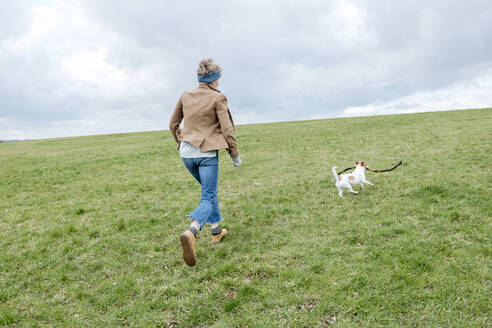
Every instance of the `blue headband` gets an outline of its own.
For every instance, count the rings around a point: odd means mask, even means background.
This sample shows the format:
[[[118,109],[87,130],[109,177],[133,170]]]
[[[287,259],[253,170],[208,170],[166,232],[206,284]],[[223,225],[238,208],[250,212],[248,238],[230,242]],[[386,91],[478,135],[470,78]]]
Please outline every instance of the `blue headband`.
[[[217,70],[204,75],[198,75],[197,77],[199,82],[205,82],[210,83],[216,80],[221,77],[221,71],[219,70]]]

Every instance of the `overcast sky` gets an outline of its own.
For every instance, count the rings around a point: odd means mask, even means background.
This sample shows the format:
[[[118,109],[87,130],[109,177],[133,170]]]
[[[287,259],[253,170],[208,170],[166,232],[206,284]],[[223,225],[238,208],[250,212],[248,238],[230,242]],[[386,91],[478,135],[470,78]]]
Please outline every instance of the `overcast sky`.
[[[231,111],[237,124],[484,107],[492,107],[492,2],[471,0],[333,1],[180,1],[88,0],[84,1],[0,0],[0,139],[41,138],[167,129],[170,116],[181,91],[197,87],[196,71],[199,59],[211,57],[224,69],[219,88],[227,95]]]

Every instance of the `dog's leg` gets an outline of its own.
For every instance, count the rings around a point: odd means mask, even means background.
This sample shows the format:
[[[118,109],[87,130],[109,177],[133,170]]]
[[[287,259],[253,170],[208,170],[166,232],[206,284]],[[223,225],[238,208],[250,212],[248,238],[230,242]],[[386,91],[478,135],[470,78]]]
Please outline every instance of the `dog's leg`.
[[[343,197],[342,192],[343,194],[343,188],[342,187],[337,185],[338,193],[339,196],[342,197]]]
[[[361,181],[360,186],[362,190],[363,188],[363,183]]]
[[[350,192],[356,194],[358,194],[358,192],[354,190],[353,189],[351,185],[349,184],[347,185]]]
[[[373,186],[373,184],[367,180],[365,180],[362,182],[370,185]]]

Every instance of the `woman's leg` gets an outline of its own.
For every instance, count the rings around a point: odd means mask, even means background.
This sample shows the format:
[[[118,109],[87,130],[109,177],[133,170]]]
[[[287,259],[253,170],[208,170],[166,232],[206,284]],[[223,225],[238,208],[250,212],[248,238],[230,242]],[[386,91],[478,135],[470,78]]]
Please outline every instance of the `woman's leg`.
[[[213,173],[214,174],[213,179],[210,179],[209,182],[214,184],[210,184],[207,188],[210,192],[211,191],[209,199],[211,201],[213,208],[212,212],[205,223],[213,225],[212,228],[218,227],[218,223],[223,220],[221,216],[217,195],[218,191],[218,154],[213,160],[213,165],[217,164],[216,169]]]
[[[195,159],[197,161],[198,167],[199,178],[201,182],[201,197],[199,206],[194,211],[189,214],[190,217],[196,220],[200,225],[201,229],[218,207],[217,198],[218,170],[218,157],[203,157]]]
[[[208,219],[206,223],[213,225],[213,227],[218,226],[219,222],[220,222],[224,219],[221,216],[219,205],[217,197],[217,193],[216,193],[212,203],[213,205],[213,209],[211,214]]]
[[[182,246],[183,250],[183,258],[186,264],[190,266],[194,266],[196,264],[197,260],[195,248],[196,235],[201,228],[200,223],[193,217],[190,215],[188,216],[193,220],[190,226],[180,237],[180,242]],[[201,184],[201,182],[198,167],[199,167],[197,159],[193,158],[182,158],[184,164],[189,171],[196,180]]]
[[[198,170],[198,166],[195,158],[182,158],[182,160],[185,166],[195,179],[200,183],[201,183],[199,174]]]
[[[200,183],[201,183],[200,177],[199,175],[198,166],[195,159],[193,158],[182,158],[182,160],[185,166],[194,178]],[[196,233],[200,230],[200,225],[198,221],[192,218],[192,223],[191,221],[190,228],[195,228],[192,231],[196,237]]]
[[[212,229],[218,227],[219,221],[220,223],[223,219],[221,216],[218,200],[217,196],[218,190],[217,191],[218,187],[217,188],[218,182],[218,164],[217,167],[217,176],[216,181],[217,185],[215,187],[215,191],[214,196],[212,201],[213,209],[211,214],[207,220],[206,223],[210,224],[212,225]],[[218,162],[218,154],[217,156],[217,164]]]
[[[212,212],[208,216],[204,223],[212,224],[212,228],[218,227],[218,223],[223,220],[221,216],[217,196],[218,172],[218,153],[217,156],[212,158],[183,158],[182,160],[189,171],[202,186],[202,191],[201,202],[210,202],[212,205]],[[188,216],[195,219],[192,223],[199,231],[203,225],[201,218],[207,215],[204,210],[205,204],[201,204],[203,205],[201,209],[194,213]],[[202,179],[200,176],[200,166],[201,168],[201,174],[204,180],[204,184],[201,183]],[[195,218],[200,217],[200,219]]]
[[[200,178],[202,182],[202,194],[201,203],[211,203],[212,209],[205,223],[208,223],[212,225],[212,243],[220,243],[222,238],[227,234],[227,230],[219,228],[219,223],[222,219],[217,198],[218,178],[218,155],[214,158],[210,158],[201,162],[199,168]]]

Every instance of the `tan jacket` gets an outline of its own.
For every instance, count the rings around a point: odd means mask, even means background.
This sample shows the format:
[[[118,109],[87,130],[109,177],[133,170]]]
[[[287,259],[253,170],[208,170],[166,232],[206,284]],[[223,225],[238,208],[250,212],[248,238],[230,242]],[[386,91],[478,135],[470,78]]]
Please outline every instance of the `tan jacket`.
[[[195,90],[184,92],[179,99],[170,120],[169,127],[172,134],[178,145],[179,150],[179,141],[186,141],[203,152],[213,150],[228,149],[230,156],[235,157],[239,155],[234,132],[234,124],[227,105],[227,97],[211,86],[207,83],[202,82]],[[179,128],[181,122],[184,117],[184,123],[183,130]]]

